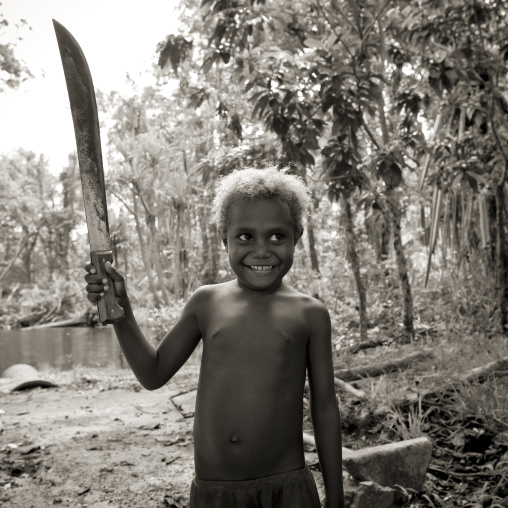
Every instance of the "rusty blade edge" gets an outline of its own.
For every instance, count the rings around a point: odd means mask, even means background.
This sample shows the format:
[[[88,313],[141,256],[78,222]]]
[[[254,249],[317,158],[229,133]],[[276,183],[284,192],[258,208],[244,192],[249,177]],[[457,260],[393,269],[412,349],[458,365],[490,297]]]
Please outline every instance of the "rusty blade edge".
[[[63,67],[72,114],[79,162],[80,172],[91,250],[109,250],[111,244],[110,240],[101,146],[97,107],[93,82],[85,56],[79,44],[69,31],[57,21],[53,21]]]

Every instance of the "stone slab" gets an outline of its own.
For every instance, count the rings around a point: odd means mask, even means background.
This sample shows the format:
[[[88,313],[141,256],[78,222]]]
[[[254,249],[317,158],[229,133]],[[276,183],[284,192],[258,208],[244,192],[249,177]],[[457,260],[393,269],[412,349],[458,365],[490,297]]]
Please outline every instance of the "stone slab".
[[[394,507],[395,503],[394,491],[390,488],[381,486],[371,481],[358,481],[354,479],[346,479],[344,481],[345,506],[349,508],[390,508]]]
[[[431,459],[432,447],[431,441],[426,436],[378,446],[364,448],[360,450],[348,450],[343,456],[343,465],[354,478],[363,481],[373,481],[382,486],[390,487],[396,485],[421,491],[423,487],[427,470]]]

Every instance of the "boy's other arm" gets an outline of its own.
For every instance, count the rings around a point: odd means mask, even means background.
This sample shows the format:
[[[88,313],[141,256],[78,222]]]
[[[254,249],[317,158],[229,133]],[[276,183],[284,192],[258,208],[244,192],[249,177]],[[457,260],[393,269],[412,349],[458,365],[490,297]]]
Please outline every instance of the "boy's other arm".
[[[186,304],[178,321],[166,335],[157,349],[145,337],[139,327],[132,310],[125,286],[125,277],[107,262],[106,269],[114,282],[115,287],[107,289],[115,291],[118,303],[124,308],[124,319],[113,325],[118,340],[128,363],[141,385],[148,390],[153,390],[161,387],[174,375],[190,356],[201,339],[201,333],[198,326],[197,317],[197,310],[200,305],[206,305],[207,292],[202,288],[195,291]],[[88,274],[85,278],[89,284],[87,288],[90,301],[97,301],[100,297],[100,292],[104,291],[101,281],[90,271],[94,268],[89,264],[85,266]]]
[[[335,393],[331,340],[331,330],[330,317],[326,307],[316,300],[309,311],[309,317],[310,331],[308,347],[308,369],[311,413],[317,450],[324,482],[326,499],[325,508],[344,508],[344,499],[342,475],[342,447],[340,415]]]

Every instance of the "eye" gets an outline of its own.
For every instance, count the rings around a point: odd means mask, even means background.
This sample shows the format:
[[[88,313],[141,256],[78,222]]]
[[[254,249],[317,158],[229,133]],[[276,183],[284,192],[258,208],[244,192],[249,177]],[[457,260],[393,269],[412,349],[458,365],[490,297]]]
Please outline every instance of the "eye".
[[[238,238],[242,241],[249,241],[252,237],[252,235],[245,233],[243,233],[238,236]]]
[[[274,233],[276,234],[272,234],[270,238],[270,241],[280,242],[284,240],[285,239],[285,235],[281,233]]]

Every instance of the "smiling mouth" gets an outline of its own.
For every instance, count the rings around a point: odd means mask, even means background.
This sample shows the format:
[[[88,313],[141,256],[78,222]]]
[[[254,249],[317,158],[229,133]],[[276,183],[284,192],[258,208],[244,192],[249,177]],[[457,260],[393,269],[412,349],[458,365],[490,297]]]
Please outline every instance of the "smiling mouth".
[[[273,266],[275,265],[245,265],[249,267],[248,268],[252,269],[256,271],[268,271],[275,267]]]

